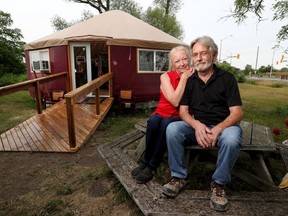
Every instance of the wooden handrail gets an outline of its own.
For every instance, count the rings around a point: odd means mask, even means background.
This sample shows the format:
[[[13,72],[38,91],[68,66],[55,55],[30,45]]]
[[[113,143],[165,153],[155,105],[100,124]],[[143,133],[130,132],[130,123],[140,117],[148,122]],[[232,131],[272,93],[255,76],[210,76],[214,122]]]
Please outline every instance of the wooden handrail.
[[[108,73],[72,91],[65,94],[64,97],[66,100],[66,106],[68,127],[69,143],[70,148],[76,148],[76,139],[74,118],[73,109],[73,105],[80,99],[84,97],[94,91],[96,103],[96,115],[100,115],[100,103],[99,88],[108,81],[109,83],[109,95],[112,96],[112,78],[113,76],[111,72]],[[33,87],[35,90],[35,94],[38,114],[42,113],[41,91],[40,85],[60,78],[65,77],[66,79],[66,89],[70,89],[69,86],[69,77],[68,79],[69,73],[65,72],[55,74],[44,77],[37,78],[19,83],[6,86],[0,87],[0,96],[3,96],[14,93],[21,90],[27,89]]]
[[[68,78],[68,72],[63,72],[59,73],[43,77],[37,78],[19,83],[14,84],[1,87],[0,88],[0,96],[4,96],[10,94],[33,87],[35,90],[36,103],[37,109],[37,113],[40,114],[42,113],[42,109],[41,94],[40,85],[44,83],[50,82],[57,79],[62,78],[66,78],[66,89],[69,89],[69,82],[67,82]]]
[[[104,75],[103,75],[96,79],[91,81],[91,82],[85,84],[80,87],[65,94],[64,97],[66,99],[67,121],[68,128],[69,144],[70,148],[75,148],[76,146],[76,136],[75,131],[74,114],[73,105],[80,99],[93,92],[95,93],[96,107],[96,115],[100,115],[100,103],[99,88],[104,84],[109,81],[109,91],[110,97],[112,94],[112,78],[113,76],[111,72]]]

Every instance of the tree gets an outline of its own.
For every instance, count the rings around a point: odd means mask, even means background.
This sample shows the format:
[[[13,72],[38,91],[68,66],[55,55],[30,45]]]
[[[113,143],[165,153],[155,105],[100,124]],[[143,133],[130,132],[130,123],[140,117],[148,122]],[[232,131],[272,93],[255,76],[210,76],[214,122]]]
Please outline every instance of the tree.
[[[150,7],[149,6],[143,18],[145,22],[146,22],[163,31],[179,39],[183,39],[184,30],[180,23],[178,22],[176,17],[175,14],[180,10],[182,1],[180,0],[154,0],[153,5],[154,3],[154,8]]]
[[[142,7],[137,3],[132,0],[68,0],[66,1],[71,2],[78,3],[87,4],[97,10],[99,14],[100,14],[107,11],[114,10],[121,10],[126,12],[138,18],[142,17],[141,16]]]
[[[266,73],[271,71],[271,65],[267,65],[269,66],[261,66],[258,70],[259,73]]]
[[[227,62],[225,61],[221,63],[216,63],[216,64],[219,68],[228,72],[234,75],[238,82],[241,83],[245,81],[245,78],[243,73],[238,70],[240,69],[237,69]]]
[[[51,20],[52,27],[53,27],[55,31],[58,31],[69,27],[76,23],[86,20],[94,16],[89,10],[84,10],[82,13],[81,18],[80,20],[76,20],[72,21],[69,22],[57,15],[54,16]]]
[[[253,69],[251,65],[247,64],[245,67],[245,69],[243,71],[244,75],[251,75],[251,77],[254,73],[255,75],[255,70]]]
[[[22,60],[25,42],[21,41],[23,37],[21,33],[21,30],[17,28],[13,29],[11,27],[12,23],[13,25],[13,20],[11,19],[11,15],[0,10],[0,76],[2,76],[9,73],[15,74],[19,74],[25,72],[25,65]]]
[[[241,23],[248,18],[248,14],[250,13],[255,14],[258,19],[258,22],[264,21],[266,19],[262,17],[262,13],[263,13],[265,8],[264,1],[265,0],[234,0],[234,8],[232,8],[231,13],[227,18],[231,17],[237,21],[235,22],[239,24]],[[273,12],[273,16],[272,21],[276,21],[276,20],[280,21],[283,20],[288,19],[288,0],[275,0],[274,4],[273,4],[271,9]],[[277,34],[277,36],[278,44],[283,41],[287,40],[288,38],[288,25],[283,25]]]
[[[65,1],[84,4],[87,4],[93,8],[96,9],[99,14],[111,10],[121,10],[126,12],[140,19],[141,19],[141,15],[142,7],[138,4],[132,0],[67,0]],[[63,18],[59,17],[61,16],[55,15],[51,20],[51,26],[55,29],[53,30],[58,31],[71,26],[75,24],[76,23],[86,20],[94,16],[92,12],[88,10],[84,10],[82,14],[81,20],[67,21]]]

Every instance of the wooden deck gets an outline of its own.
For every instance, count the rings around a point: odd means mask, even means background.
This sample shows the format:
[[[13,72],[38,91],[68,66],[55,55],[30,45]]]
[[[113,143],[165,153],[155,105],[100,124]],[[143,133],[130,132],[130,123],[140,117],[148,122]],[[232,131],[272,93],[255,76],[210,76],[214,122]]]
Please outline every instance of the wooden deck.
[[[162,185],[154,179],[146,184],[137,184],[131,176],[131,170],[137,166],[137,161],[141,155],[145,147],[145,124],[137,124],[135,130],[110,143],[99,147],[98,149],[101,155],[105,160],[107,164],[137,205],[145,215],[184,215],[256,215],[287,215],[288,211],[288,192],[280,189],[275,185],[273,186],[268,180],[263,179],[268,182],[262,185],[270,186],[267,190],[262,192],[252,191],[236,191],[228,190],[227,192],[231,206],[228,212],[219,213],[211,209],[209,204],[210,192],[206,190],[192,190],[188,188],[182,192],[174,199],[169,199],[162,195]],[[262,140],[268,136],[261,138],[261,136],[252,136],[245,128],[244,133],[244,138],[245,146],[243,150],[247,151],[249,148],[253,148],[253,143],[258,142],[260,137],[263,142],[262,147],[256,146],[256,151],[275,151],[275,146],[268,140]],[[267,131],[257,130],[257,124],[253,133],[258,133],[265,134]],[[249,126],[251,125],[244,123],[244,127]],[[254,176],[251,180],[256,180]],[[262,182],[262,178],[257,178]]]
[[[76,148],[69,148],[66,105],[65,99],[44,110],[42,114],[37,114],[11,129],[0,135],[0,151],[9,151],[52,152],[76,152],[90,137],[94,132],[110,109],[113,102],[113,98],[106,98],[100,105],[100,115],[96,115],[96,111],[95,104],[74,104],[74,115],[76,139]]]

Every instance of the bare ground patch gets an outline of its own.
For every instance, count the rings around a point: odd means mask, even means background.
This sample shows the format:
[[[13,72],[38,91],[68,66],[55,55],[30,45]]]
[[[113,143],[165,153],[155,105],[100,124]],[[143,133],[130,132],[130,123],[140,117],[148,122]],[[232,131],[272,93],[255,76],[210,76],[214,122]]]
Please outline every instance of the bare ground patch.
[[[103,133],[96,131],[94,137],[81,149],[76,153],[71,154],[47,153],[11,152],[0,152],[0,215],[63,215],[67,216],[80,215],[141,215],[141,212],[133,201],[118,184],[119,183],[112,173],[106,166],[105,162],[99,154],[97,148],[101,142]]]

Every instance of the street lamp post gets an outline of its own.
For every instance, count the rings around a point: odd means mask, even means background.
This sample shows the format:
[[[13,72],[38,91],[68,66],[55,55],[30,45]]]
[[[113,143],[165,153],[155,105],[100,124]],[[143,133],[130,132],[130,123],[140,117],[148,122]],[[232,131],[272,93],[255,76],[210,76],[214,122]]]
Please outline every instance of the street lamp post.
[[[219,53],[219,62],[221,62],[221,57],[222,45],[222,41],[228,38],[228,37],[232,37],[234,35],[229,35],[224,38],[220,40],[220,44]]]
[[[271,66],[270,73],[269,77],[272,77],[273,67],[274,57],[275,53],[275,49],[274,48],[273,52]]]

